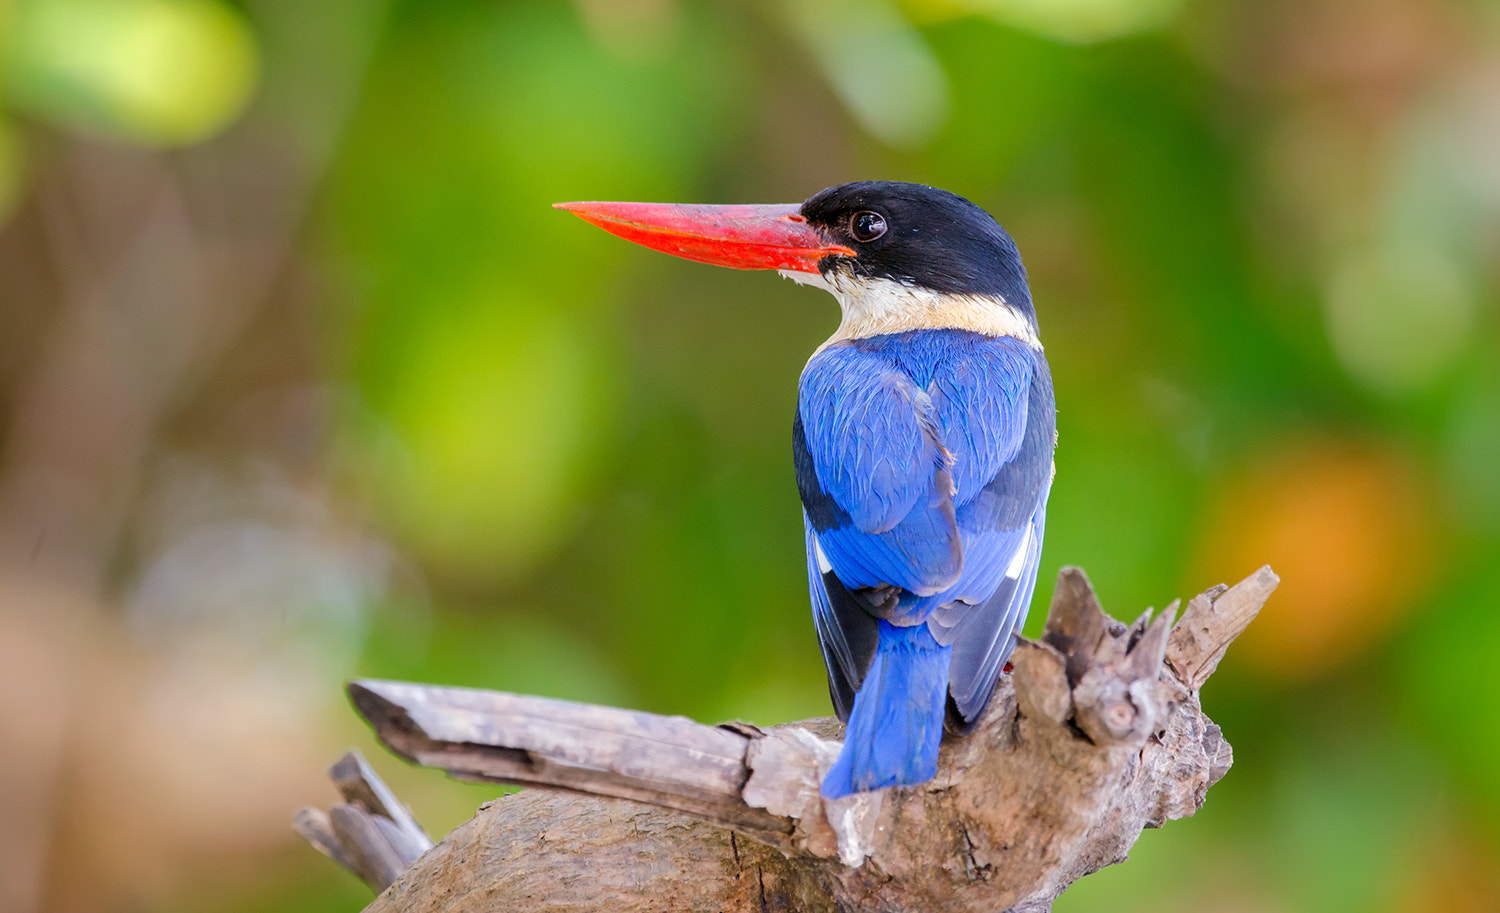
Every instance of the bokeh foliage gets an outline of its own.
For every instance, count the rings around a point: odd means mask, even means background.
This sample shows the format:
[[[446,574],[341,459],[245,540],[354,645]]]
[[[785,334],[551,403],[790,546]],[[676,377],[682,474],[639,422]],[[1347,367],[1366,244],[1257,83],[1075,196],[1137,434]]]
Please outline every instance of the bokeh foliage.
[[[723,3],[664,0],[345,2],[329,7],[191,0],[19,0],[0,9],[0,210],[13,212],[3,244],[44,235],[57,151],[70,145],[214,166],[244,133],[283,139],[310,173],[305,211],[288,229],[288,274],[221,361],[186,379],[145,461],[171,475],[171,457],[283,467],[328,522],[375,544],[307,555],[239,535],[234,555],[259,548],[256,578],[319,584],[294,621],[248,584],[191,621],[272,651],[327,696],[350,674],[424,679],[765,723],[829,712],[807,602],[788,435],[797,371],[838,319],[832,301],[769,275],[729,273],[636,250],[549,208],[568,199],[787,202],[845,180],[880,177],[942,185],[985,206],[1015,235],[1027,263],[1058,395],[1060,441],[1033,632],[1060,565],[1082,565],[1114,614],[1127,617],[1272,563],[1284,586],[1209,687],[1204,703],[1236,747],[1236,765],[1196,818],[1144,836],[1129,863],[1084,880],[1059,901],[1058,910],[1488,910],[1500,907],[1500,663],[1500,327],[1500,11],[1481,1],[940,0]],[[153,636],[189,625],[164,592],[223,593],[225,577],[173,553],[200,528],[187,522],[152,535],[152,485],[123,523],[100,600]],[[353,906],[358,894],[273,834],[220,834],[257,847],[253,897],[276,908]],[[286,388],[315,391],[311,440],[249,445],[215,418]],[[237,909],[188,875],[103,890],[107,907]],[[18,315],[47,292],[0,291],[0,332],[41,340],[45,326]],[[439,829],[483,789],[440,784],[414,788]],[[0,339],[8,404],[24,401],[25,345]],[[312,154],[322,95],[348,100],[322,156]],[[255,497],[215,523],[243,526],[266,511]],[[330,703],[311,724],[337,729],[345,709]]]

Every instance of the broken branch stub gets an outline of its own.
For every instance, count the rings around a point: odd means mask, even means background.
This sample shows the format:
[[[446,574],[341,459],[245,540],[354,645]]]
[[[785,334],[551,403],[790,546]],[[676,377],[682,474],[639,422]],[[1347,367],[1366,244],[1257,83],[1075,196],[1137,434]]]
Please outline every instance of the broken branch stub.
[[[344,800],[327,811],[309,807],[298,810],[293,821],[293,829],[315,847],[378,891],[391,883],[409,865],[433,846],[431,839],[357,751],[350,750],[329,768],[329,776]]]
[[[548,786],[496,800],[407,869],[369,909],[380,911],[457,910],[822,910],[845,909],[1044,910],[1073,880],[1123,858],[1143,828],[1193,814],[1233,760],[1227,741],[1198,705],[1198,688],[1277,583],[1268,567],[1231,589],[1196,596],[1174,628],[1175,607],[1127,626],[1104,615],[1082,571],[1063,570],[1041,641],[1021,641],[985,715],[970,734],[943,743],[937,777],[929,783],[828,801],[817,788],[836,753],[841,726],[827,719],[759,729],[742,723],[712,728],[688,720],[506,694],[373,681],[353,682],[350,695],[384,742],[401,755],[461,777]]]

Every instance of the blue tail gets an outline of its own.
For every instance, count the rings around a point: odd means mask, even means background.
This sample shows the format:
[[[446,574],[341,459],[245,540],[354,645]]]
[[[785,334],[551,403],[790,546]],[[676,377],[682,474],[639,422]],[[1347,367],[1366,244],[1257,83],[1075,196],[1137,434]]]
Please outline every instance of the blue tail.
[[[857,694],[849,717],[843,749],[822,784],[822,796],[832,798],[894,785],[910,785],[927,781],[936,775],[938,750],[943,728],[951,648],[940,646],[924,624],[901,628],[880,620],[877,650]]]

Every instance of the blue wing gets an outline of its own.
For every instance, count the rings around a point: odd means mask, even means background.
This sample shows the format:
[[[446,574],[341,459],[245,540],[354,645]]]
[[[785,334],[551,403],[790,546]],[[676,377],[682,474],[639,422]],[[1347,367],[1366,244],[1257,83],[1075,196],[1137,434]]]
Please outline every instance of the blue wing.
[[[1044,530],[1046,495],[1045,489],[1035,513],[1019,531],[1020,535],[1008,539],[1007,546],[1015,549],[1005,573],[988,599],[976,606],[961,602],[953,604],[948,613],[934,612],[927,625],[940,645],[953,645],[949,677],[949,691],[957,716],[955,728],[963,730],[975,721],[983,710],[1022,629],[1033,595]]]
[[[954,729],[967,729],[983,711],[1024,624],[1032,600],[1045,529],[1045,511],[1052,478],[1056,432],[1054,399],[1049,368],[1041,351],[1034,353],[1035,364],[1027,391],[1025,427],[1019,448],[972,500],[966,501],[959,511],[960,526],[965,536],[967,555],[976,566],[971,582],[954,602],[934,612],[927,625],[940,644],[953,644],[949,690],[956,716]]]
[[[962,550],[952,501],[951,454],[943,445],[941,428],[931,395],[887,354],[839,344],[816,355],[803,373],[798,414],[815,486],[831,498],[841,515],[834,524],[819,524],[819,541],[840,579],[849,587],[895,586],[920,595],[931,595],[953,584],[962,569]]]
[[[836,710],[845,718],[875,651],[877,617],[908,624],[924,620],[941,646],[954,646],[949,688],[961,718],[971,721],[984,706],[1029,606],[1040,550],[1055,424],[1049,373],[1042,355],[1017,341],[949,331],[929,331],[836,344],[815,355],[804,372],[794,436],[797,476],[805,508],[810,589]]]

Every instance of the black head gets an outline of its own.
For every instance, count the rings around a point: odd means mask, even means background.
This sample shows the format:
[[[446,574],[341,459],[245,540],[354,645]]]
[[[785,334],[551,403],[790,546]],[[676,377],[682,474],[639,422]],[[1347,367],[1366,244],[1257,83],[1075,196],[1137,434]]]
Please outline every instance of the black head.
[[[804,201],[800,213],[830,238],[857,251],[857,257],[828,256],[819,263],[821,273],[847,271],[856,277],[890,280],[943,293],[997,295],[1012,306],[1031,313],[1032,307],[1025,270],[1014,242],[986,211],[956,194],[925,185],[890,181],[865,181],[833,186]]]

